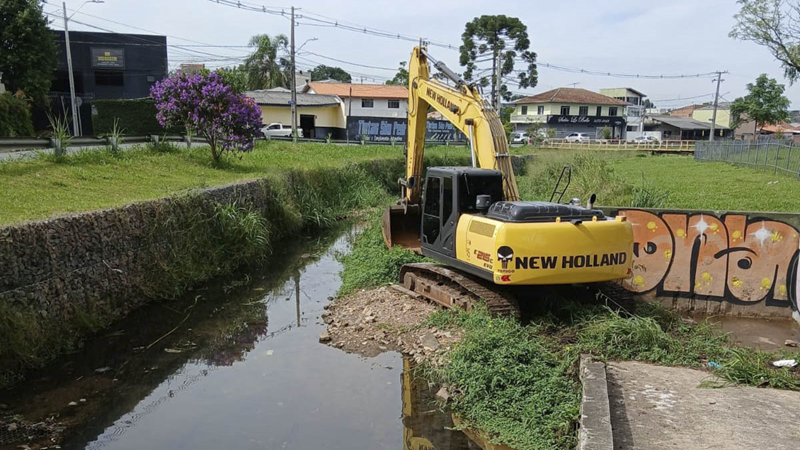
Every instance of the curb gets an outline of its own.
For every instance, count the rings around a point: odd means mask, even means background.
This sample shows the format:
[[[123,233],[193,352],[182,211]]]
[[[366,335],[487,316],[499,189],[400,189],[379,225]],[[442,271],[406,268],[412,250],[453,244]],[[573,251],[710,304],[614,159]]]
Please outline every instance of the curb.
[[[613,450],[613,436],[611,424],[610,409],[605,363],[594,361],[591,355],[581,355],[580,362],[579,377],[582,384],[582,397],[581,401],[577,450]]]

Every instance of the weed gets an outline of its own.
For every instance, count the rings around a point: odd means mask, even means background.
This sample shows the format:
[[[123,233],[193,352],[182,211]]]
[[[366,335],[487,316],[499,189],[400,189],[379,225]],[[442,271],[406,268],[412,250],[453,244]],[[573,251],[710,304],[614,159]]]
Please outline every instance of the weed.
[[[633,187],[631,194],[631,201],[629,206],[636,208],[664,208],[668,202],[670,194],[669,190],[661,188],[646,180],[643,174],[642,177],[642,184]]]

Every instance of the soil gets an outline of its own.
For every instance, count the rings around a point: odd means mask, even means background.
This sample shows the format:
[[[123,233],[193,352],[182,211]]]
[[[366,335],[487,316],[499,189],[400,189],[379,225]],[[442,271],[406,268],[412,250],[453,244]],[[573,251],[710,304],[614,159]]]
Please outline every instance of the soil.
[[[439,307],[426,300],[419,299],[397,291],[389,287],[383,287],[371,290],[364,290],[348,296],[336,299],[327,306],[322,318],[327,325],[328,332],[320,336],[321,341],[350,353],[356,353],[370,358],[386,351],[398,351],[413,358],[417,363],[425,362],[437,365],[442,364],[442,355],[461,339],[460,331],[452,330],[443,330],[426,325],[427,317]]]

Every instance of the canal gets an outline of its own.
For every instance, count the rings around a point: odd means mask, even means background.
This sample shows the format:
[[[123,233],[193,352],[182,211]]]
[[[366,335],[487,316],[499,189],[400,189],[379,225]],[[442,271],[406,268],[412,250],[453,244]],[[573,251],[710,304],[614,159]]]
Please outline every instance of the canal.
[[[340,284],[338,255],[349,251],[358,229],[348,227],[335,233],[301,238],[276,250],[270,263],[200,287],[175,300],[151,304],[99,333],[80,350],[62,359],[9,391],[0,393],[1,416],[0,448],[41,448],[58,444],[65,449],[220,449],[479,449],[462,432],[447,430],[453,425],[449,415],[435,407],[433,392],[424,380],[412,378],[413,367],[397,353],[387,353],[368,359],[317,342],[325,327],[320,318],[326,304],[333,299]]]

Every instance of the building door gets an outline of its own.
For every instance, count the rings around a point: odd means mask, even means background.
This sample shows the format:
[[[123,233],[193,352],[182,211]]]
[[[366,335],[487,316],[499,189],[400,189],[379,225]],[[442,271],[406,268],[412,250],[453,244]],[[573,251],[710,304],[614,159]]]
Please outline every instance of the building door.
[[[300,127],[303,131],[303,137],[308,138],[316,138],[315,131],[315,115],[306,115],[300,114]]]

